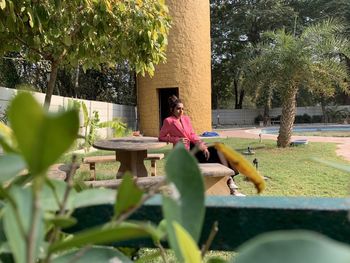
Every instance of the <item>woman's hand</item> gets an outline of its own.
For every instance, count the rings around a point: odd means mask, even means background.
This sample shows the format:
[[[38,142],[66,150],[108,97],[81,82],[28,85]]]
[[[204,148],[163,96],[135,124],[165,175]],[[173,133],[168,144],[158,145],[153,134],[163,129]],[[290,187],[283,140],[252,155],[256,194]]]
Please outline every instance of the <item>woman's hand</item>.
[[[207,147],[204,143],[200,143],[199,146],[199,148],[203,153],[207,161],[209,159],[210,155],[210,154]]]
[[[187,138],[181,138],[180,141],[185,145],[189,143],[189,139]]]
[[[207,148],[206,147],[203,151],[203,153],[207,161],[210,157],[210,154]]]

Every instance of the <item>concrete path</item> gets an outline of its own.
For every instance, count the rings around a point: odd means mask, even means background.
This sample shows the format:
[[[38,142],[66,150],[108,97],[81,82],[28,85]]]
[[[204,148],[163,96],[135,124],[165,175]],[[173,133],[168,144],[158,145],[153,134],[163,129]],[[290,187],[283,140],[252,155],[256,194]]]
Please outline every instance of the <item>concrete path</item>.
[[[337,147],[336,154],[343,157],[346,160],[350,162],[350,137],[331,137],[309,136],[292,136],[292,140],[299,139],[307,139],[311,142],[329,142],[336,143]],[[257,128],[253,129],[235,129],[215,130],[221,135],[219,136],[227,137],[250,138],[254,138],[259,139],[259,135],[261,130]],[[262,134],[262,139],[273,139],[277,140],[277,135],[267,134]]]

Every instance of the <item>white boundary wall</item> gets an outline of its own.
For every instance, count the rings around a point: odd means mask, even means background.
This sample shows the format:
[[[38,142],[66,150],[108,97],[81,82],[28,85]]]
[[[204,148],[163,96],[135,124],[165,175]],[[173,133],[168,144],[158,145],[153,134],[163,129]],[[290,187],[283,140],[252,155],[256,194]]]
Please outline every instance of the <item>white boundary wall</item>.
[[[212,115],[213,125],[233,125],[238,126],[251,125],[255,125],[254,120],[259,114],[263,114],[263,109],[234,109],[230,110],[224,109],[218,109],[216,110],[212,110]],[[318,115],[322,115],[322,111],[321,106],[311,106],[307,107],[296,107],[296,115],[300,115],[307,114],[311,116]],[[272,118],[282,114],[281,113],[281,108],[272,108],[269,114]],[[340,110],[346,108],[350,111],[350,105],[344,105],[335,107]],[[330,108],[333,106],[329,106]]]
[[[74,99],[74,100],[86,102],[85,103],[91,116],[94,110],[98,111],[101,122],[112,120],[115,118],[121,118],[123,122],[127,123],[128,127],[136,131],[137,113],[136,107],[132,106],[123,105],[104,102],[86,100]],[[213,125],[218,125],[216,124],[225,125],[244,126],[255,125],[254,120],[258,115],[263,113],[263,110],[259,109],[218,109],[216,110],[212,110],[212,115]],[[3,112],[6,108],[10,100],[14,97],[18,90],[0,87],[0,112]],[[51,100],[50,111],[56,111],[68,105],[68,101],[72,99],[65,97],[53,95]],[[322,115],[322,111],[320,106],[313,106],[311,107],[297,107],[297,115],[307,114],[311,116],[318,115]],[[43,105],[45,94],[36,92],[32,92],[35,98]],[[281,108],[274,108],[270,110],[270,116],[273,117],[281,115]],[[111,131],[107,129],[99,129],[99,135],[102,137],[111,136]],[[348,108],[350,111],[350,105],[338,106],[337,109]]]
[[[237,109],[233,110],[223,109],[220,109],[216,110],[212,110],[212,115],[213,125],[232,125],[237,126],[250,125],[254,125],[254,121],[255,117],[259,115],[260,112],[259,109]]]
[[[115,118],[120,118],[123,122],[127,123],[128,127],[134,130],[136,127],[136,107],[97,101],[84,100],[65,97],[53,95],[51,100],[50,109],[49,109],[52,113],[68,105],[68,101],[73,99],[78,101],[82,101],[86,104],[90,117],[94,111],[98,111],[100,120],[101,122],[113,120]],[[0,112],[4,111],[12,98],[17,94],[17,90],[0,87]],[[43,104],[44,102],[45,94],[36,92],[31,92],[38,101],[39,103]],[[107,129],[99,129],[98,133],[102,138],[107,136],[111,136],[111,131]],[[82,113],[81,116],[81,122],[82,120]]]

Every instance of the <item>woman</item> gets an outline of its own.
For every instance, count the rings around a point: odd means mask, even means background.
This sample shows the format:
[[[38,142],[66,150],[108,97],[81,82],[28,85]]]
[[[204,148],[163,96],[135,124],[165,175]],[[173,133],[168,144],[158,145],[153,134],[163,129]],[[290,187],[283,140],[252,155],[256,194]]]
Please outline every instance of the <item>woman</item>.
[[[189,117],[183,114],[184,110],[183,102],[174,95],[168,98],[168,100],[171,116],[165,119],[162,127],[160,131],[159,140],[160,141],[176,144],[181,141],[185,146],[185,148],[189,150],[195,145],[197,145],[199,149],[204,155],[206,160],[208,160],[210,155],[207,147],[194,132],[191,122]]]
[[[196,146],[197,146],[200,151],[196,155],[197,160],[201,163],[221,163],[227,166],[229,166],[226,160],[223,155],[218,152],[214,147],[207,147],[203,141],[201,141],[194,131],[189,117],[184,114],[184,107],[182,101],[173,94],[168,100],[170,112],[171,116],[167,117],[164,121],[160,131],[159,137],[159,141],[161,141],[176,144],[179,142],[182,142],[187,150],[189,150]],[[230,189],[232,195],[241,196],[245,196],[237,191],[237,186],[234,182],[232,178],[230,178],[227,183]],[[235,173],[238,174],[236,171],[235,169]]]

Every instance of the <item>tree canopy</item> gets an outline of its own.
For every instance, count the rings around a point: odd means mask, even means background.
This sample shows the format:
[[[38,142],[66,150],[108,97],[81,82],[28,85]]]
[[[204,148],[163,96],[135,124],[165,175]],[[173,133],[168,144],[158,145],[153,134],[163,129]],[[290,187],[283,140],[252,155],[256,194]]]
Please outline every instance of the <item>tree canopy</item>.
[[[281,105],[280,94],[272,91],[268,85],[265,87],[271,91],[256,93],[256,88],[252,81],[249,81],[250,75],[248,61],[254,58],[260,52],[255,48],[262,40],[262,35],[268,31],[275,31],[283,29],[287,33],[299,36],[309,27],[326,19],[337,18],[344,26],[340,34],[348,38],[350,34],[350,2],[346,0],[273,0],[246,1],[225,0],[211,0],[211,26],[212,48],[212,104],[214,108],[223,107],[228,107],[233,104],[233,108],[241,108],[245,105],[248,105],[247,101],[258,102],[260,106],[266,102],[266,97],[270,97],[277,107]],[[347,78],[350,78],[350,65],[349,52],[345,52],[341,57],[347,64],[349,73]],[[309,91],[303,89],[307,95]]]
[[[243,100],[246,90],[242,83],[246,73],[246,66],[249,59],[253,58],[255,54],[254,46],[261,41],[261,33],[283,27],[292,28],[295,15],[295,11],[282,0],[245,1],[223,0],[211,0],[211,27],[212,49],[212,72],[213,104],[215,109],[225,98],[235,98],[235,108],[242,108],[243,104]]]
[[[33,1],[27,0],[21,1],[1,0],[0,5],[0,55],[12,51],[20,52],[23,57],[32,61],[38,61],[45,60],[51,62],[51,72],[45,101],[46,105],[50,104],[51,96],[56,80],[58,70],[60,66],[76,67],[80,64],[84,70],[91,68],[99,69],[102,64],[113,66],[117,62],[128,60],[138,73],[144,74],[147,72],[152,75],[154,71],[154,65],[165,60],[165,51],[167,44],[167,35],[170,25],[168,10],[163,0],[128,0],[124,1],[106,0],[97,1],[89,0],[77,0],[65,1],[53,0]]]

